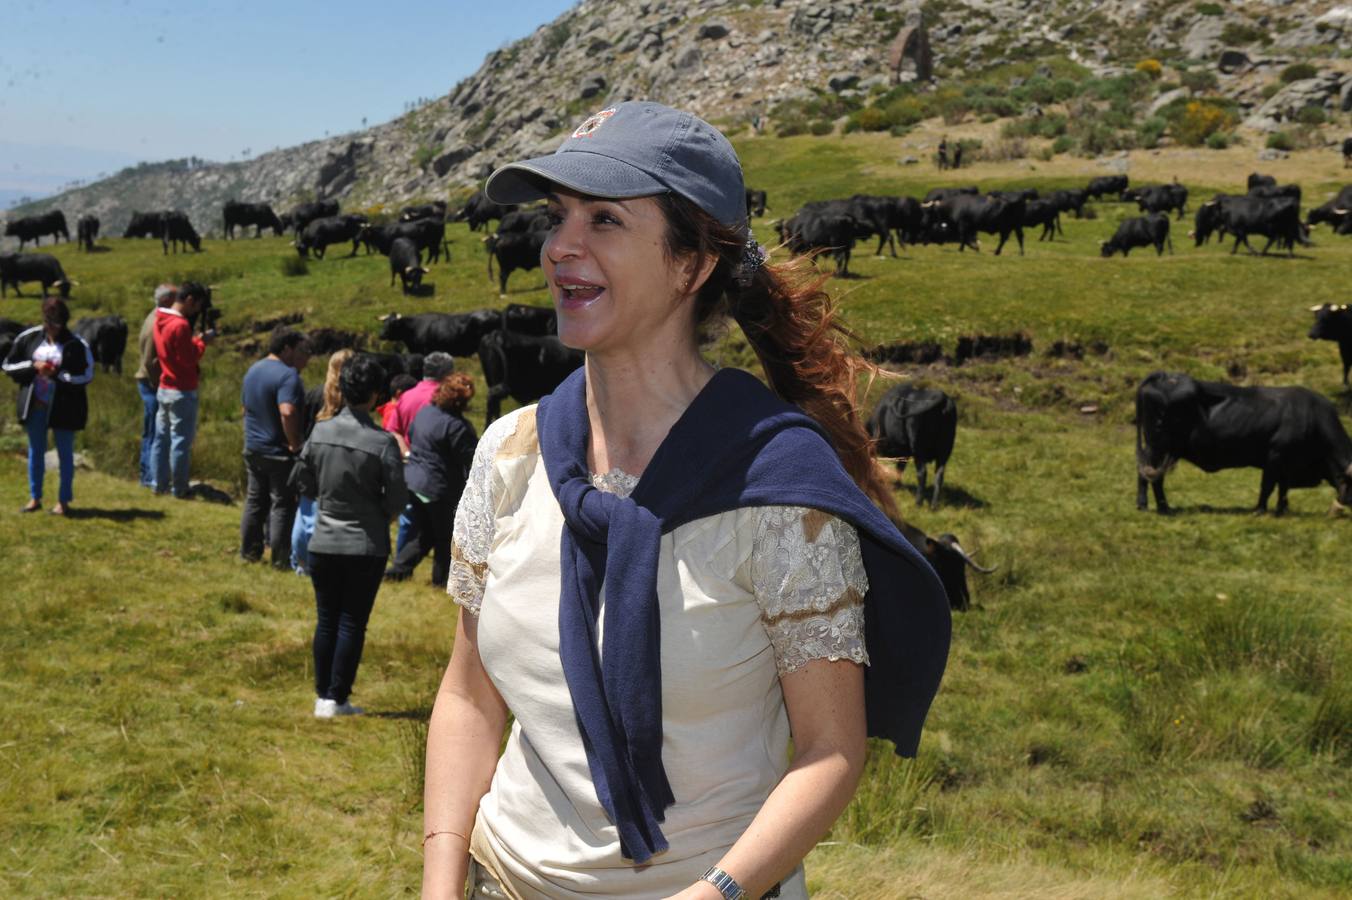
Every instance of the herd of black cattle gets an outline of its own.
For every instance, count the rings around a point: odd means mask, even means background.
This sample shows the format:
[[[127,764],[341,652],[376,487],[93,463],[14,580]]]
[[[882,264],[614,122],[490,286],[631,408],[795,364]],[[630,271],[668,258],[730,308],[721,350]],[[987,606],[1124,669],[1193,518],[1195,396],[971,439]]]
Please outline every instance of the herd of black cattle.
[[[1272,490],[1278,491],[1277,514],[1286,511],[1289,488],[1332,484],[1340,504],[1352,507],[1352,444],[1331,401],[1302,387],[1245,387],[1156,371],[1139,384],[1136,397],[1137,505],[1146,510],[1151,489],[1160,513],[1169,512],[1163,484],[1166,472],[1182,459],[1208,471],[1251,466],[1262,471],[1258,510],[1266,510]],[[979,234],[999,235],[998,256],[1012,234],[1024,252],[1023,228],[1042,228],[1041,241],[1063,234],[1061,215],[1085,216],[1088,201],[1134,202],[1144,215],[1125,219],[1100,249],[1105,258],[1143,246],[1173,252],[1169,223],[1187,212],[1188,190],[1178,182],[1134,188],[1125,175],[1093,178],[1085,188],[1055,190],[1044,196],[1034,189],[981,192],[977,187],[938,187],[921,198],[865,195],[807,203],[790,217],[773,222],[783,245],[794,255],[833,256],[837,274],[846,275],[855,241],[876,239],[878,256],[885,246],[950,243],[980,252]],[[365,215],[341,212],[336,201],[304,203],[282,216],[265,203],[226,202],[223,212],[223,235],[230,240],[238,228],[292,233],[299,256],[322,258],[335,243],[385,255],[405,294],[419,292],[428,265],[450,255],[445,223],[466,221],[473,232],[498,226],[484,237],[490,280],[496,260],[501,294],[512,271],[536,269],[551,223],[541,207],[499,206],[478,192],[454,215],[443,202],[403,208],[396,222],[375,225]],[[511,304],[502,309],[383,316],[379,339],[405,346],[406,353],[372,353],[390,374],[420,374],[422,357],[435,350],[479,358],[488,388],[486,423],[495,419],[506,396],[524,405],[546,395],[584,359],[557,339],[553,309]],[[1291,255],[1297,245],[1310,246],[1310,230],[1324,224],[1337,235],[1352,235],[1352,184],[1301,219],[1301,188],[1254,173],[1244,195],[1218,194],[1196,209],[1191,236],[1200,247],[1213,236],[1233,238],[1232,254],[1256,235]],[[941,390],[901,384],[886,393],[867,422],[882,457],[897,458],[898,473],[914,463],[917,503],[925,502],[927,468],[935,466],[930,505],[938,507],[946,466],[955,445],[958,415],[955,401]],[[5,234],[20,239],[20,253],[0,254],[0,292],[30,280],[68,296],[72,285],[54,255],[22,252],[25,243],[47,237],[70,239],[62,212],[9,221]],[[986,573],[949,533],[933,538],[909,528],[906,535],[933,563],[958,610],[968,607],[967,567]],[[201,237],[183,212],[134,212],[123,237],[160,238],[165,252],[201,248]],[[75,326],[106,369],[120,369],[129,329],[120,316],[81,319]],[[1312,308],[1316,320],[1308,337],[1338,342],[1345,386],[1352,363],[1352,308],[1326,303]],[[361,337],[321,328],[311,334],[318,354],[363,343]],[[85,214],[76,221],[81,248],[92,251],[99,234],[99,219]],[[748,219],[766,214],[765,191],[747,190]],[[0,318],[0,357],[23,325]],[[213,322],[221,313],[208,302],[204,315]]]

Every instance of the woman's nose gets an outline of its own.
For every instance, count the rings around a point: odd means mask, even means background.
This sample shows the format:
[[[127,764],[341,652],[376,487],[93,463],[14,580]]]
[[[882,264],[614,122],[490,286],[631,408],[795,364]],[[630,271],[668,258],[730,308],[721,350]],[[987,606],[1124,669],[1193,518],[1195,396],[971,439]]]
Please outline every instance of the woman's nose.
[[[569,258],[574,258],[582,254],[584,248],[583,241],[583,229],[580,217],[564,215],[561,221],[551,231],[541,251],[553,264]]]

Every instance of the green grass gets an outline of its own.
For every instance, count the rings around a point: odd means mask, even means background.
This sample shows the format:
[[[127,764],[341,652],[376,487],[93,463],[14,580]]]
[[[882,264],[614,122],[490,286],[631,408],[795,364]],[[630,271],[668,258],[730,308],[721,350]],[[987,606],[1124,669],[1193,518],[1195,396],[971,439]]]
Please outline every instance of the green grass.
[[[1036,343],[1032,357],[913,372],[957,396],[961,425],[944,507],[918,511],[906,492],[902,508],[929,532],[953,531],[999,571],[973,580],[974,610],[956,617],[950,668],[915,762],[876,747],[855,802],[807,863],[815,897],[1342,897],[1352,890],[1352,695],[1347,688],[1352,612],[1349,520],[1328,518],[1329,488],[1295,491],[1288,518],[1252,517],[1259,474],[1245,470],[1205,475],[1185,464],[1168,477],[1174,518],[1134,510],[1132,395],[1142,376],[1161,368],[1267,384],[1305,384],[1351,410],[1332,345],[1308,341],[1309,305],[1339,298],[1352,247],[1325,234],[1299,259],[1233,257],[1215,246],[1194,250],[1176,222],[1174,256],[1100,260],[1096,250],[1128,208],[1102,203],[1098,220],[1065,220],[1068,240],[993,255],[914,247],[894,261],[857,247],[852,280],[833,281],[851,325],[869,342],[934,339],[950,351],[959,335],[1026,331]],[[7,578],[0,646],[0,893],[25,896],[392,895],[416,891],[419,875],[421,745],[425,716],[450,648],[453,614],[447,599],[418,580],[382,588],[355,697],[376,714],[359,721],[318,723],[308,716],[312,594],[306,581],[235,561],[239,509],[155,499],[132,483],[140,408],[128,369],[93,382],[91,426],[79,439],[99,470],[76,476],[77,521],[0,513]],[[339,247],[301,276],[284,271],[285,240],[206,241],[203,254],[163,258],[156,243],[110,240],[111,252],[86,257],[63,245],[56,251],[76,280],[75,315],[118,313],[138,323],[159,280],[191,276],[216,284],[229,333],[208,353],[194,471],[230,490],[241,482],[238,380],[255,355],[240,351],[254,323],[299,308],[310,326],[375,333],[377,314],[497,305],[477,236],[453,225],[455,262],[433,267],[434,297],[402,299],[380,257],[343,259]],[[865,136],[749,140],[741,146],[750,184],[769,190],[772,215],[789,215],[801,201],[861,192],[922,192],[938,179],[897,165],[893,139]],[[11,511],[25,499],[22,445],[7,384],[0,394],[0,494]],[[1065,160],[1030,171],[988,164],[961,177],[987,186],[1083,184],[1086,162]],[[1171,158],[1196,198],[1241,184],[1247,157],[1224,169],[1182,154]],[[1105,341],[1109,352],[1076,362],[1043,355],[1053,340]],[[1339,182],[1337,170],[1297,155],[1308,198]],[[539,272],[513,275],[511,300],[544,303]],[[711,352],[726,363],[747,359],[735,332]],[[35,300],[5,300],[2,314],[31,322]],[[314,384],[325,363],[316,358],[304,376]]]

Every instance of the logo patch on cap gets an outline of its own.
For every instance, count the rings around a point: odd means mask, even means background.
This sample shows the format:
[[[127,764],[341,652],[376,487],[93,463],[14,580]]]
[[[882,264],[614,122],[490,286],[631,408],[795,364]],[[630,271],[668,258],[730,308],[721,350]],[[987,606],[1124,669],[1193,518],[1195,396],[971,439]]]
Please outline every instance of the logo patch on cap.
[[[573,138],[589,137],[605,123],[616,112],[616,108],[612,107],[593,114],[581,123],[572,134]]]

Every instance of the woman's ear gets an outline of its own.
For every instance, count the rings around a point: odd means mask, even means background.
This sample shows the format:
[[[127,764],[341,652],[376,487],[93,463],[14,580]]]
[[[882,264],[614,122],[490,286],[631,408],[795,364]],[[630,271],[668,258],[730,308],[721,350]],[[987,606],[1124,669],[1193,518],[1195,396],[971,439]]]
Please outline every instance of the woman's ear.
[[[681,265],[685,279],[685,292],[687,296],[696,294],[705,284],[718,264],[718,256],[712,253],[702,254],[690,253],[683,261]]]

